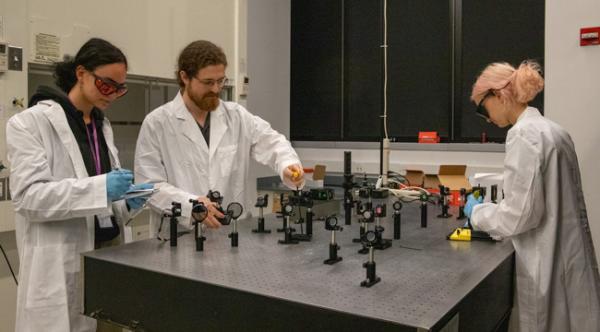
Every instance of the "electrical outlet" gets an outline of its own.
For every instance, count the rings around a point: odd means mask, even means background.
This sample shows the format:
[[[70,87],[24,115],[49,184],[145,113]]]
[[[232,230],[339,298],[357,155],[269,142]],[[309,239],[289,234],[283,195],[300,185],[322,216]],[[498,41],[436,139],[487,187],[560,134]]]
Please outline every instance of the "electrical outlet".
[[[8,58],[8,68],[9,70],[18,71],[22,71],[23,69],[23,51],[21,47],[17,47],[11,46],[9,47]]]

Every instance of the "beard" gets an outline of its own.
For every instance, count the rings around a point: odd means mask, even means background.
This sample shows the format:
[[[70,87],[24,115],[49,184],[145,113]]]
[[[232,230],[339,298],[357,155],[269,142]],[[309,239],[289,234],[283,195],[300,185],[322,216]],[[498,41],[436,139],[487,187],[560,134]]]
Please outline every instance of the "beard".
[[[190,98],[198,108],[204,111],[212,112],[218,107],[220,102],[219,97],[216,93],[212,92],[208,92],[201,96],[196,94],[190,89],[188,94]]]

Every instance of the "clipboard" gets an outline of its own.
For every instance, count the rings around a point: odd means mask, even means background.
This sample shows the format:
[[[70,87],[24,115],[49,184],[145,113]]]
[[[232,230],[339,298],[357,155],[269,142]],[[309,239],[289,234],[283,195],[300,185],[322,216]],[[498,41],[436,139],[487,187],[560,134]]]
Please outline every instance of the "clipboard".
[[[145,189],[131,190],[126,192],[122,197],[122,199],[127,199],[141,197],[145,197],[150,196],[159,191],[159,189],[157,188],[153,188],[151,189]]]

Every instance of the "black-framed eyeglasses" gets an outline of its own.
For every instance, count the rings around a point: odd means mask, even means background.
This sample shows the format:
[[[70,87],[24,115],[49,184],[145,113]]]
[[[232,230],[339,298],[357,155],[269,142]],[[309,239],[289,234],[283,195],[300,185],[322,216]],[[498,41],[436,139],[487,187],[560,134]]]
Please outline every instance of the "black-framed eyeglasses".
[[[226,77],[223,77],[219,79],[216,80],[212,79],[199,79],[195,77],[193,78],[195,78],[201,83],[204,85],[211,87],[211,88],[216,85],[220,88],[223,88],[229,81],[230,80]]]
[[[124,83],[118,83],[111,79],[107,78],[101,77],[92,72],[95,80],[94,82],[99,92],[103,95],[108,96],[116,92],[118,98],[124,96],[128,91],[128,86]]]
[[[478,104],[476,110],[476,114],[481,117],[487,121],[489,121],[490,117],[488,112],[484,105],[485,100],[489,97],[494,95],[494,91],[490,89],[484,96]]]

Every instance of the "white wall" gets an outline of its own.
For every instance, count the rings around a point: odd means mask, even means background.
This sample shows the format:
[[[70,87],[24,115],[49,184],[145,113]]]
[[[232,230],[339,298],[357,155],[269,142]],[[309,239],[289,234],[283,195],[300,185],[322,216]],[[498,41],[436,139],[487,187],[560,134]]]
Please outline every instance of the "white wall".
[[[504,157],[504,153],[494,152],[464,152],[397,150],[390,151],[390,170],[398,172],[403,172],[407,169],[418,169],[430,174],[436,174],[439,169],[439,165],[446,164],[456,165],[457,164],[468,164],[467,174],[471,175],[476,172],[502,172],[501,166]],[[296,150],[300,155],[305,166],[311,166],[317,163],[326,165],[328,170],[343,171],[343,151],[352,151],[352,160],[353,172],[358,173],[364,172],[371,173],[379,173],[379,150],[373,149],[328,149],[298,148]]]
[[[290,19],[291,5],[290,1],[272,0],[251,0],[248,6],[247,28],[248,76],[250,80],[247,104],[249,111],[259,116],[270,123],[273,128],[289,138],[290,108],[289,104],[290,94]],[[266,167],[253,162],[249,171],[250,176],[247,185],[251,193],[256,187],[256,177],[274,175],[273,171]]]
[[[546,116],[564,127],[571,135],[575,144],[581,170],[584,193],[588,211],[588,215],[596,250],[596,256],[600,258],[600,189],[600,167],[600,151],[598,145],[600,141],[600,132],[598,128],[600,118],[600,46],[579,47],[579,28],[600,26],[600,0],[574,0],[572,1],[546,1],[546,51],[545,55],[546,75],[545,102]]]
[[[99,37],[107,39],[122,49],[127,56],[130,65],[129,73],[169,78],[173,78],[175,69],[177,55],[186,44],[197,39],[207,39],[219,44],[230,58],[236,50],[235,40],[236,24],[235,7],[240,0],[214,1],[208,0],[174,0],[170,1],[148,0],[107,0],[100,4],[87,1],[56,0],[52,1],[36,0],[26,0],[30,32],[32,36],[40,32],[61,36],[61,52],[74,55],[81,45],[91,37]],[[35,38],[30,38],[29,46],[33,49]],[[228,76],[234,78],[234,73],[228,71]]]

